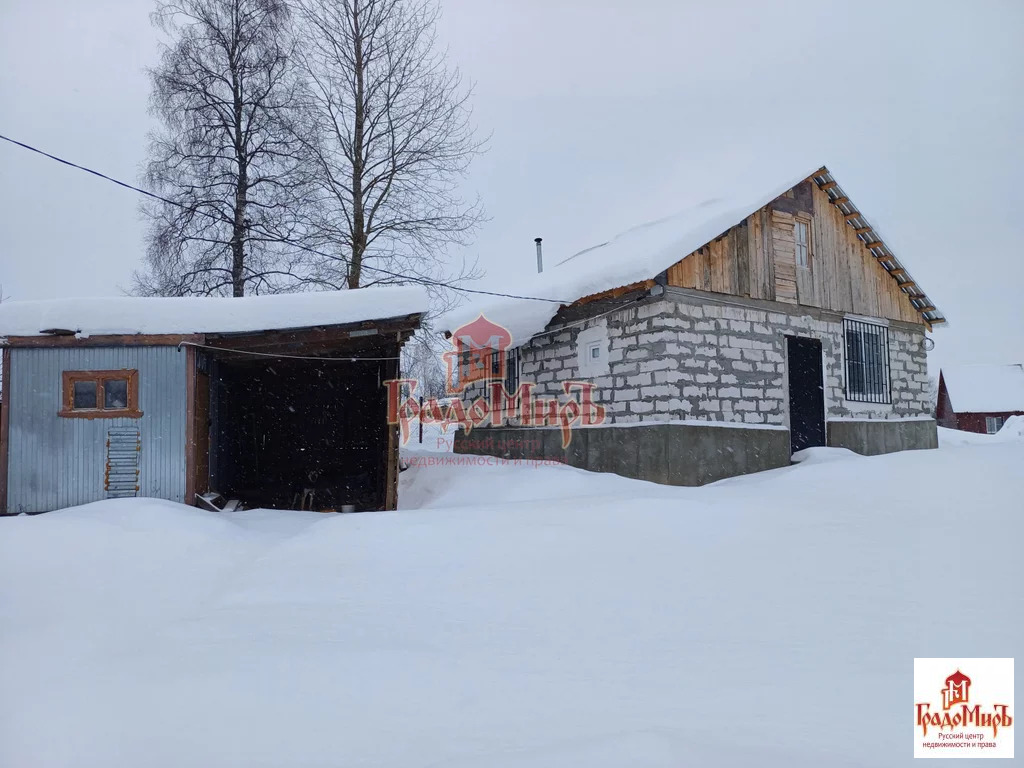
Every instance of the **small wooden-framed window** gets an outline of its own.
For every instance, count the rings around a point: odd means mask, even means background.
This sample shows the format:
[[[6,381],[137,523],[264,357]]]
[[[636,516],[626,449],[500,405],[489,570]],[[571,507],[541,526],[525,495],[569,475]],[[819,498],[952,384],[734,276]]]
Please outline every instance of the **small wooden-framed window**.
[[[796,267],[810,268],[810,230],[809,223],[800,219],[796,219],[794,225],[794,232],[796,263]]]
[[[62,406],[58,415],[67,418],[138,418],[142,416],[138,403],[138,371],[133,369],[89,371],[64,371],[62,375]]]

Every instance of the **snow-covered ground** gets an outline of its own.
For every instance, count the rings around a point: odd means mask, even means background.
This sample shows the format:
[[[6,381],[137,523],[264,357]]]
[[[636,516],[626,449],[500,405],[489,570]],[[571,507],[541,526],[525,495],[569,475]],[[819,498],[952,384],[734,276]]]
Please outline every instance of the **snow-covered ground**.
[[[1024,441],[1006,440],[870,458],[824,449],[811,450],[797,466],[692,489],[671,488],[563,467],[463,461],[450,453],[415,463],[402,477],[402,512],[351,515],[256,511],[225,515],[147,500],[112,501],[39,516],[0,520],[0,765],[7,767],[347,766],[486,768],[644,766],[889,766],[911,764],[912,668],[914,656],[1013,657],[1024,639],[1020,543],[1024,535]]]
[[[938,427],[938,438],[940,447],[949,447],[967,445],[980,445],[993,444],[998,442],[1024,440],[1024,416],[1010,416],[998,432],[993,435],[969,432]]]

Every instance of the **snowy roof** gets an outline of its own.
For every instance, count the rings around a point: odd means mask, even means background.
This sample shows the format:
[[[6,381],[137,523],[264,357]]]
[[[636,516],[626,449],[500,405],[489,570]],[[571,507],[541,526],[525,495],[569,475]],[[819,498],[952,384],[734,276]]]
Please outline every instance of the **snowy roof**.
[[[940,371],[955,413],[992,413],[1016,411],[1024,411],[1024,364],[1006,364],[1002,365],[971,365],[944,367]]]
[[[0,337],[19,336],[37,336],[50,329],[72,330],[80,337],[104,335],[223,333],[250,332],[347,324],[424,313],[429,305],[426,291],[420,286],[394,286],[325,292],[239,297],[182,297],[164,298],[134,297],[88,298],[30,301],[5,301],[0,304]]]
[[[781,182],[778,175],[765,170],[750,170],[739,180],[715,180],[719,189],[706,188],[712,196],[673,215],[632,228],[605,242],[559,260],[540,274],[530,274],[517,284],[502,286],[503,293],[554,300],[542,301],[519,298],[496,298],[469,303],[450,312],[441,318],[438,327],[452,331],[481,315],[507,329],[513,337],[512,346],[518,346],[544,330],[560,308],[586,296],[652,279],[669,267],[694,252],[804,180],[826,176],[831,178],[824,166],[817,165]],[[889,254],[894,268],[903,267]],[[935,312],[936,323],[942,321],[941,315]]]

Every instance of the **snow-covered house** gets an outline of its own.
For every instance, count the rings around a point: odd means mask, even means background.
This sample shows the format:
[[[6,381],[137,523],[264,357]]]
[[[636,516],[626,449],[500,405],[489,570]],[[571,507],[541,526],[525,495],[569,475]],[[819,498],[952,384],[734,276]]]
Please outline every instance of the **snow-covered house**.
[[[506,359],[492,369],[512,387],[532,381],[535,395],[566,399],[564,384],[582,381],[593,385],[593,397],[605,410],[604,424],[575,430],[564,448],[559,429],[510,419],[458,435],[455,450],[564,461],[575,466],[675,484],[699,484],[724,477],[788,464],[792,452],[815,445],[843,446],[864,454],[937,446],[936,425],[930,412],[925,335],[945,319],[890,246],[824,166],[786,181],[747,179],[674,216],[629,230],[612,240],[562,259],[505,292],[527,298],[506,297],[466,305],[442,320],[457,345],[474,344],[468,331],[484,320],[507,331]],[[475,381],[461,395],[469,401],[482,395],[491,385]]]
[[[396,507],[399,437],[387,423],[385,380],[397,377],[400,347],[417,327],[428,300],[419,287],[392,287],[337,292],[231,298],[116,298],[4,303],[0,306],[3,387],[0,419],[0,512],[33,513],[114,497],[139,495],[191,503],[208,490],[264,507],[367,510]]]
[[[993,434],[999,431],[1006,420],[1015,415],[1024,416],[1024,364],[1006,364],[1002,365],[979,365],[945,366],[940,371],[936,416],[939,426],[971,432]]]

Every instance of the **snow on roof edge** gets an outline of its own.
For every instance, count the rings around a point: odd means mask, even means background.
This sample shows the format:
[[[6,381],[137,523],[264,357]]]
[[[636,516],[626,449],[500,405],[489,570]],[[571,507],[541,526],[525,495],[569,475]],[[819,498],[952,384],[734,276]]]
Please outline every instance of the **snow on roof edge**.
[[[508,293],[560,300],[555,302],[505,298],[470,303],[457,308],[438,319],[438,327],[450,332],[482,315],[507,329],[513,337],[512,347],[520,346],[544,331],[562,305],[569,305],[586,296],[652,279],[669,267],[685,258],[801,182],[821,178],[833,180],[834,190],[841,190],[827,166],[817,165],[806,173],[763,196],[744,195],[745,205],[732,200],[733,187],[728,187],[723,198],[712,198],[679,213],[630,228],[599,244],[588,247],[555,262],[553,268],[539,275],[531,275],[524,283],[508,289]],[[924,323],[949,324],[943,313],[930,304],[931,300],[917,282],[911,281],[918,293],[906,295]],[[574,280],[573,267],[591,277],[595,261],[599,267],[603,258],[607,263],[609,254],[620,259],[595,279]],[[905,267],[906,262],[899,259],[888,246],[881,243],[887,257],[880,260],[893,264],[893,269]],[[651,232],[671,232],[683,225],[674,238],[660,241]],[[867,224],[877,240],[881,235],[874,225]],[[750,179],[745,175],[734,187],[743,187]],[[643,244],[653,239],[653,247],[643,252]],[[851,202],[845,204],[859,211]]]
[[[711,198],[674,214],[626,229],[603,243],[586,248],[556,262],[552,269],[529,277],[506,292],[560,301],[499,298],[469,303],[450,311],[439,319],[438,327],[449,332],[481,316],[506,328],[512,335],[514,347],[523,344],[545,329],[562,304],[570,304],[583,297],[650,279],[692,253],[801,182],[809,179],[826,166],[818,164],[782,184],[762,180],[767,192],[736,193],[737,183],[727,184],[723,195]],[[740,194],[741,200],[733,199],[732,194]],[[583,263],[577,259],[587,256]]]
[[[425,313],[429,306],[428,294],[422,286],[383,286],[350,290],[239,297],[102,297],[29,301],[5,301],[0,304],[0,337],[45,337],[44,330],[63,329],[74,331],[77,336],[182,334],[205,333],[237,333],[349,324]]]

